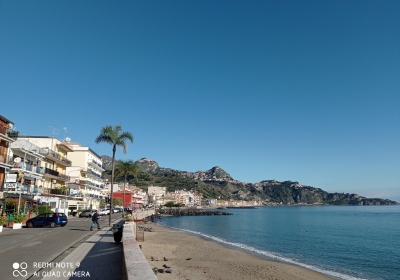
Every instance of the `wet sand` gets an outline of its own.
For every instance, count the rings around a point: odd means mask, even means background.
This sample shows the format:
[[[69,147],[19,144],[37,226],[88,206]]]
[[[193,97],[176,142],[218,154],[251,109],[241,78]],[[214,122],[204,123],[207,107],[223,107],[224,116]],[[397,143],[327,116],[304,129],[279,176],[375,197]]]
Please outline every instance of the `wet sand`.
[[[200,280],[204,279],[227,280],[237,280],[242,279],[257,280],[261,279],[274,280],[303,280],[307,279],[316,280],[331,280],[333,279],[322,274],[305,268],[273,261],[267,260],[246,252],[229,248],[222,244],[199,237],[158,225],[154,223],[149,223],[144,226],[153,228],[156,232],[145,232],[145,242],[138,242],[142,247],[143,252],[151,267],[163,268],[164,264],[171,267],[172,273],[158,273],[157,276],[159,280],[181,279]],[[152,257],[158,260],[151,261]],[[168,261],[163,260],[164,256]]]

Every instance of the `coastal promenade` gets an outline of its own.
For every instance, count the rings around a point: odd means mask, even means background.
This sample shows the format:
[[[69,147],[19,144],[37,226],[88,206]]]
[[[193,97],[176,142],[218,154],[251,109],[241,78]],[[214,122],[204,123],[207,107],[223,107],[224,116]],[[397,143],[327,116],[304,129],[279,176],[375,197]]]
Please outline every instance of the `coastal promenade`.
[[[108,215],[99,219],[102,230],[90,231],[91,218],[82,219],[75,217],[70,217],[67,227],[46,228],[24,228],[17,230],[5,228],[1,234],[0,243],[0,259],[3,268],[0,272],[0,279],[16,279],[13,273],[21,279],[81,279],[83,275],[91,275],[89,279],[116,280],[123,279],[124,255],[122,243],[115,243],[111,229],[108,225]],[[154,210],[133,212],[140,219],[154,213]],[[114,213],[112,217],[112,224],[122,220],[121,213]],[[15,263],[21,264],[26,263],[27,269],[18,269],[20,276],[13,267]],[[57,268],[57,264],[63,266]]]

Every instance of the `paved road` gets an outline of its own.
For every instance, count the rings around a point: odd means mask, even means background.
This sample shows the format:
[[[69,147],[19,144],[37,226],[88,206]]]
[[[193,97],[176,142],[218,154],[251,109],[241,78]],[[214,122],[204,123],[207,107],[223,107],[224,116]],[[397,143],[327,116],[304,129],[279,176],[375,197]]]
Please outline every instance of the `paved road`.
[[[70,218],[67,225],[68,226],[52,228],[48,227],[36,228],[23,228],[18,230],[4,229],[0,236],[0,279],[4,280],[13,279],[26,279],[39,269],[40,263],[48,263],[52,261],[76,243],[98,230],[90,231],[91,218]],[[28,276],[24,277],[17,275],[18,277],[13,276],[13,263],[20,263],[24,262],[29,266],[25,269]],[[108,216],[104,216],[99,219],[101,227],[108,226]],[[121,218],[121,213],[116,213],[112,215],[112,219],[116,220]],[[35,277],[30,279],[39,279]],[[36,262],[37,266],[33,267]]]

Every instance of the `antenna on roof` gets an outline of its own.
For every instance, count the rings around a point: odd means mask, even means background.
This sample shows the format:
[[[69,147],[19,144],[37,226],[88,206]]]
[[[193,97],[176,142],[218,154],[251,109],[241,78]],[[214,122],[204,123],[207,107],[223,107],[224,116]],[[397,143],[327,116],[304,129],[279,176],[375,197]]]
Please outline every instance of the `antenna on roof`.
[[[53,125],[52,126],[48,126],[53,128],[52,131],[52,138],[51,149],[53,149],[53,140],[55,135],[58,135],[58,133],[55,133],[55,130],[59,130],[54,128],[56,127]]]
[[[66,139],[67,127],[65,127],[63,128],[64,132],[64,141]]]
[[[68,143],[70,143],[71,139],[71,138],[68,137],[64,140]]]

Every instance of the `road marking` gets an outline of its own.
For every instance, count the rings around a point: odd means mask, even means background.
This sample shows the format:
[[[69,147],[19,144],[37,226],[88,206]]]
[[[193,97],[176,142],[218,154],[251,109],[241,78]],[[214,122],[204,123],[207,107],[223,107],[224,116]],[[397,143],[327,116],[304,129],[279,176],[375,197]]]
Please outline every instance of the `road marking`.
[[[37,242],[32,242],[24,245],[20,247],[32,247],[42,243],[42,241],[35,241]]]

